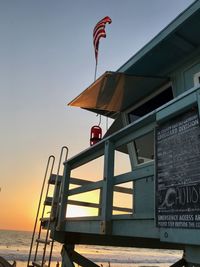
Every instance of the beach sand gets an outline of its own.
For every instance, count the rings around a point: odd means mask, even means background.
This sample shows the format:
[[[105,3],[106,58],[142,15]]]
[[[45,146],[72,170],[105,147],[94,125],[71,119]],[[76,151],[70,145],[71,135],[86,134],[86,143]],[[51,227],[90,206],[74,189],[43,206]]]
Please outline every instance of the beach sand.
[[[91,246],[81,245],[77,245],[75,249],[79,253],[90,260],[95,262],[98,266],[103,267],[169,267],[173,263],[174,263],[182,257],[182,251],[166,250],[154,249],[156,250],[146,249],[131,248],[109,247]],[[17,231],[0,230],[0,255],[12,263],[13,259],[17,261],[17,267],[27,267],[27,261],[29,253],[29,248],[31,236],[31,232]],[[56,267],[56,261],[61,261],[60,250],[61,252],[61,245],[56,243],[55,242],[54,250],[51,267]],[[39,254],[38,252],[38,257],[41,258],[41,250]],[[78,267],[77,263],[74,267]]]
[[[159,264],[144,264],[140,263],[142,264],[130,263],[132,264],[128,263],[129,264],[125,263],[112,263],[111,262],[110,267],[169,267],[169,264],[162,264],[162,266]],[[18,261],[17,260],[17,264],[16,267],[27,267],[27,263],[26,262]],[[106,262],[99,262],[95,264],[99,265],[101,267],[109,267],[109,264]],[[52,262],[51,267],[56,267],[56,262]],[[78,267],[78,265],[74,265],[77,267]],[[61,267],[61,264],[58,266]]]

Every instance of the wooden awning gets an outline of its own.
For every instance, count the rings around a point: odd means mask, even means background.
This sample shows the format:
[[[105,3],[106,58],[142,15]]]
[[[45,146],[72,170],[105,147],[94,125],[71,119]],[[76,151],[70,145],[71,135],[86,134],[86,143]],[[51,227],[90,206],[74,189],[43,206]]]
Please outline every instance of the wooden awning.
[[[82,107],[80,108],[88,109],[97,113],[104,114],[111,112],[111,114],[123,111],[130,107],[146,96],[147,96],[168,81],[169,79],[165,77],[154,77],[138,76],[128,75],[123,73],[115,72],[106,72],[92,84],[78,96],[67,105],[73,106]]]

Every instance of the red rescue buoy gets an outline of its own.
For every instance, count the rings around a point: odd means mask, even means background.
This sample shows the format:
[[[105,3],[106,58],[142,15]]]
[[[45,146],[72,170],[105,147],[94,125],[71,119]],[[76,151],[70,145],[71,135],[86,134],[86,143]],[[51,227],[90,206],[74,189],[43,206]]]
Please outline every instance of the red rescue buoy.
[[[90,138],[90,146],[92,146],[98,142],[102,139],[102,131],[101,127],[97,126],[93,126],[91,129]]]

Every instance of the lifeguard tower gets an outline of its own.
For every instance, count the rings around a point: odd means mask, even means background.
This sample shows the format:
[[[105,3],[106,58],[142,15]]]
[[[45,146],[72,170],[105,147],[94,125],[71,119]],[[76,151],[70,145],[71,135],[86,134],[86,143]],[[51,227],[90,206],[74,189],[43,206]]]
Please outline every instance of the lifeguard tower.
[[[115,72],[107,72],[98,79],[70,103],[71,106],[77,106],[95,113],[112,118],[114,122],[101,141],[76,155],[72,158],[67,159],[67,148],[63,147],[59,166],[64,160],[64,172],[55,174],[53,170],[54,156],[49,157],[46,177],[49,176],[47,189],[52,183],[55,187],[53,198],[48,197],[48,188],[45,199],[43,211],[50,204],[50,217],[46,218],[42,215],[39,234],[37,238],[37,249],[40,243],[47,245],[55,240],[63,244],[62,255],[62,267],[73,267],[75,262],[81,266],[89,267],[98,266],[75,251],[75,245],[81,244],[151,248],[180,249],[184,251],[183,258],[171,266],[182,266],[195,267],[200,266],[200,126],[199,118],[200,110],[200,1],[198,0],[182,13],[136,54]],[[102,175],[99,180],[82,178],[73,176],[74,171],[83,166],[93,173],[90,164],[100,159],[102,166]],[[115,174],[117,152],[126,155],[130,163],[130,171]],[[93,209],[92,215],[72,218],[67,215],[69,206]],[[80,199],[82,195],[93,192],[97,198],[92,202]],[[43,266],[45,255],[41,264],[37,263],[37,251],[32,263],[31,259],[32,246],[28,266]],[[45,240],[41,240],[40,233],[42,228],[46,228],[47,234]],[[121,197],[115,203],[115,198],[117,194]],[[123,167],[123,161],[119,161],[118,166]]]

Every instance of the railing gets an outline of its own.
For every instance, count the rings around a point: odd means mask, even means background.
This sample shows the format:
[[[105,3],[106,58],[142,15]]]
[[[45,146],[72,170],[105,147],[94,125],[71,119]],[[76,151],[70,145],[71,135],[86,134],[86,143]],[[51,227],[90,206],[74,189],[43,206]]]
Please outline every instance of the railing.
[[[113,196],[114,192],[117,192],[132,196],[134,198],[134,188],[126,188],[118,185],[129,182],[132,182],[152,176],[154,172],[154,164],[153,162],[136,167],[133,171],[119,175],[114,175],[114,154],[116,149],[121,146],[129,143],[133,140],[151,131],[155,128],[155,115],[153,112],[144,118],[116,133],[103,140],[94,146],[84,151],[75,157],[65,162],[65,167],[64,176],[61,193],[61,202],[59,218],[59,226],[66,218],[66,211],[69,205],[73,205],[98,209],[97,216],[100,220],[107,223],[114,217],[113,212],[121,212],[132,216],[134,213],[134,208],[130,208],[113,206]],[[71,171],[87,163],[102,156],[104,157],[104,168],[102,180],[94,182],[90,181],[71,177]],[[72,196],[87,192],[99,189],[99,203],[89,203],[85,201],[73,200],[68,199]],[[71,189],[71,185],[77,185],[80,187]],[[102,231],[106,231],[104,226]]]
[[[189,90],[173,100],[117,132],[106,138],[92,147],[84,151],[76,156],[65,162],[64,178],[62,182],[60,204],[60,208],[58,222],[58,228],[62,229],[62,224],[66,219],[66,212],[69,204],[84,207],[97,208],[98,212],[95,218],[89,218],[92,219],[99,219],[103,222],[102,233],[109,233],[110,229],[110,223],[115,216],[112,211],[122,212],[128,214],[127,218],[135,219],[136,218],[149,218],[154,219],[154,214],[155,210],[154,205],[155,200],[154,183],[154,160],[137,166],[132,171],[118,175],[114,175],[115,154],[115,150],[124,145],[130,144],[134,140],[150,132],[155,130],[156,124],[189,108],[195,105],[198,105],[200,97],[199,88],[194,88]],[[101,180],[95,182],[71,177],[71,171],[90,162],[102,156],[104,159],[103,176]],[[132,208],[113,206],[113,198],[114,192],[118,192],[131,195],[134,203],[135,198],[140,194],[148,194],[150,198],[150,204],[137,202]],[[72,196],[87,192],[99,189],[99,203],[89,203],[86,201],[68,199]],[[125,188],[119,185],[127,182],[133,182],[134,184],[133,188]],[[71,185],[75,185],[80,186],[77,188],[71,188]],[[153,183],[144,183],[149,179]]]

